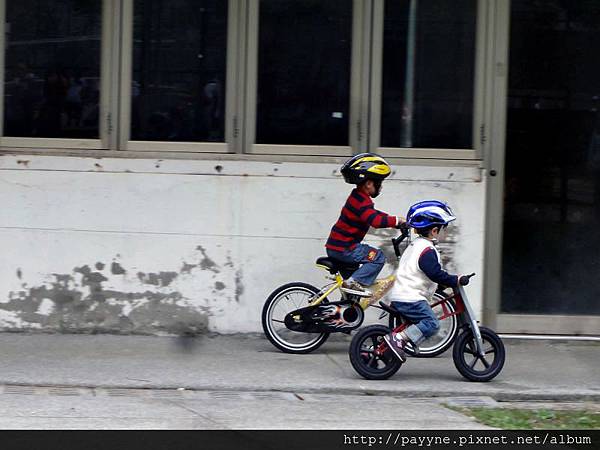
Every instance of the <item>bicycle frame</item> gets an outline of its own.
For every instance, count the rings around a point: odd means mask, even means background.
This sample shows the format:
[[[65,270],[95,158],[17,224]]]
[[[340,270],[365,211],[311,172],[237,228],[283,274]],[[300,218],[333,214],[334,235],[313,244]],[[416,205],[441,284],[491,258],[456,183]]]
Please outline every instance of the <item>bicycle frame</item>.
[[[453,316],[464,315],[465,322],[472,330],[474,335],[478,353],[481,357],[485,356],[481,335],[475,313],[468,300],[463,286],[459,286],[454,288],[453,289],[453,294],[447,296],[443,299],[433,303],[430,305],[433,309],[436,306],[441,305],[443,312],[442,316],[437,319],[439,320],[443,320]],[[455,311],[451,312],[446,305],[451,299],[455,299]],[[403,323],[392,331],[398,332],[403,330],[411,324]],[[388,344],[382,343],[381,345],[386,345]]]
[[[339,273],[335,275],[335,281],[332,286],[323,293],[316,299],[309,303],[309,306],[314,306],[318,305],[329,295],[337,289],[341,287],[343,280],[342,276]],[[327,267],[319,265],[316,266],[321,267],[327,270]]]
[[[336,273],[335,278],[329,276],[329,278],[334,280],[334,283],[323,293],[316,299],[309,303],[309,306],[314,306],[318,305],[329,295],[336,290],[340,288],[344,280],[340,273]],[[409,232],[406,230],[402,230],[401,236],[396,238],[392,239],[392,243],[394,248],[395,254],[399,260],[401,253],[399,249],[399,245],[409,236]],[[363,310],[370,306],[370,302],[365,303],[361,301],[359,303]],[[316,264],[316,266],[324,269],[329,271],[329,268],[323,265]],[[380,297],[386,293],[382,292]],[[323,291],[325,287],[320,290]]]

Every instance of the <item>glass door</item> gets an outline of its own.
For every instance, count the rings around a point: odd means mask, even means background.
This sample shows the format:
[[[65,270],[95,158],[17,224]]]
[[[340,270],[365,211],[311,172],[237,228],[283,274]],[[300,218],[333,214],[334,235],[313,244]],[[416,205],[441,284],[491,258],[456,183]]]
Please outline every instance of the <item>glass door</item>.
[[[512,314],[571,315],[600,316],[600,231],[600,52],[600,3],[591,1],[564,2],[560,1],[532,2],[525,0],[512,0],[511,7],[509,81],[506,150],[501,313]],[[573,333],[578,331],[575,323]]]

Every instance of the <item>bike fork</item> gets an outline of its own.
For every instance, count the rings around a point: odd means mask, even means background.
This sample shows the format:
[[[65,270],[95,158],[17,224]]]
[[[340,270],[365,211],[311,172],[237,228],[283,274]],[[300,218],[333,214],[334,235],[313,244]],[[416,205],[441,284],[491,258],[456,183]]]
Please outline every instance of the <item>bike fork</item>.
[[[478,323],[477,322],[476,316],[468,300],[463,286],[459,286],[458,291],[465,306],[465,312],[467,325],[471,328],[474,336],[478,354],[481,358],[485,356],[485,352],[483,348],[483,343]]]

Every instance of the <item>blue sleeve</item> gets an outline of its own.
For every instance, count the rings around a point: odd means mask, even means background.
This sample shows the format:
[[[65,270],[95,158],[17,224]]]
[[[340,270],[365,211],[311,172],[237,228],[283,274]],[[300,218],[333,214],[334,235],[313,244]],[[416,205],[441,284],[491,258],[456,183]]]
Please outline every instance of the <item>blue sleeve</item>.
[[[446,286],[454,287],[458,285],[458,275],[451,275],[442,269],[437,257],[436,253],[432,248],[422,253],[419,259],[419,267],[427,276],[431,280],[438,284]]]

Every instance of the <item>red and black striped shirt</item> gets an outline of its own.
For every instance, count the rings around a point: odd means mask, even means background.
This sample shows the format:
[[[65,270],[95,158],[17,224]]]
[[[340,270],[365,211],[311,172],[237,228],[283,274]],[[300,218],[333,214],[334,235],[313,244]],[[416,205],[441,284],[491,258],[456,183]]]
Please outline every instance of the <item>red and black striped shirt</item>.
[[[350,194],[341,212],[339,219],[333,226],[325,247],[337,251],[343,251],[354,248],[364,238],[370,227],[379,228],[388,228],[395,227],[397,223],[397,218],[382,212],[375,209],[371,197],[355,188]]]

